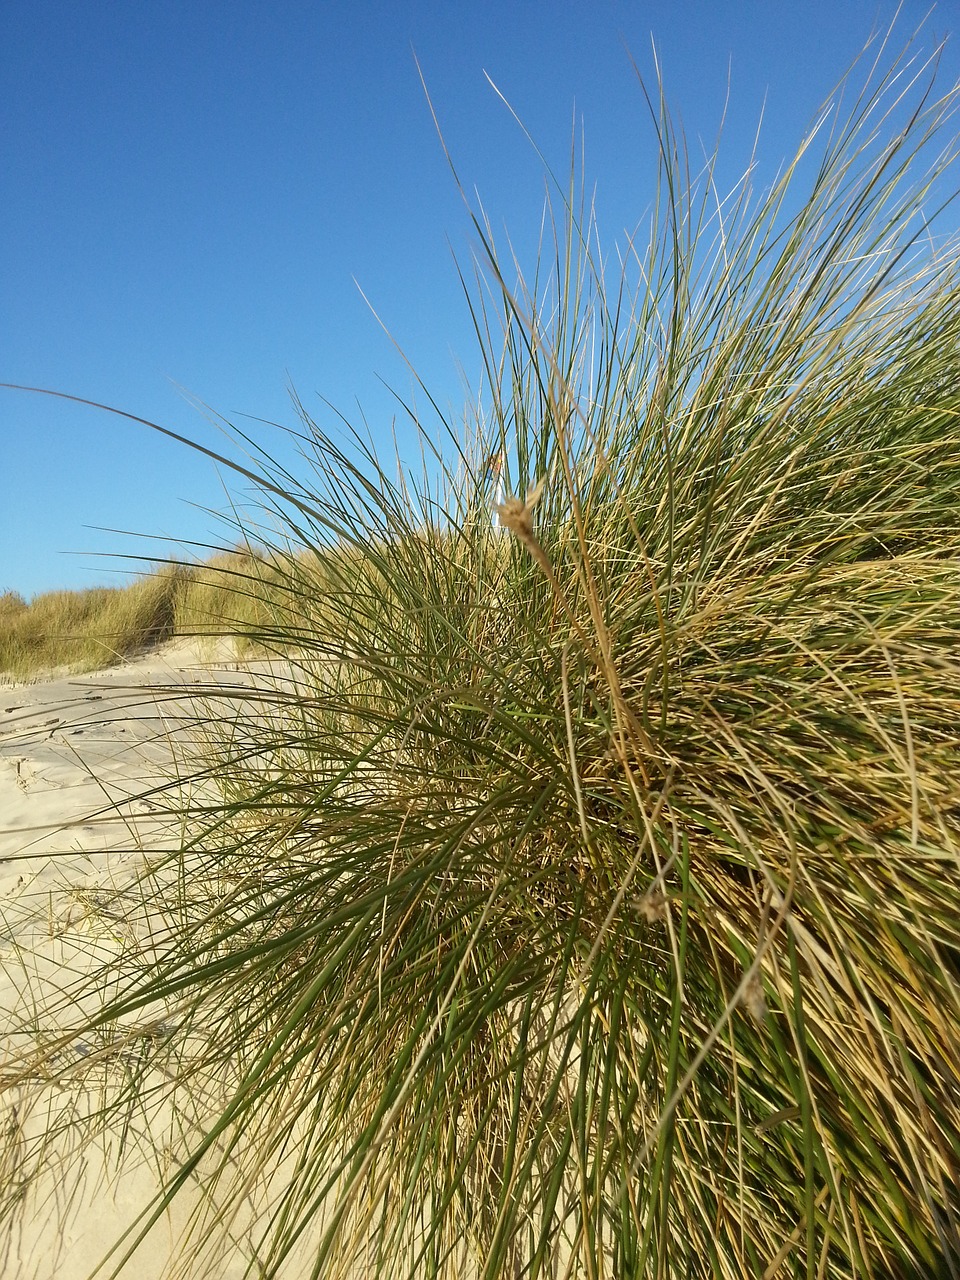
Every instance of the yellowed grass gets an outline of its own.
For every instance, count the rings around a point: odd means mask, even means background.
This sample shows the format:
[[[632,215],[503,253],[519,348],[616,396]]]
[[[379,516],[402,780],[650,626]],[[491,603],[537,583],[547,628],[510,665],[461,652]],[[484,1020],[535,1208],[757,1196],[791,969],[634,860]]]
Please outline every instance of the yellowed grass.
[[[291,622],[289,575],[282,558],[243,547],[222,552],[199,564],[167,563],[156,567],[125,586],[44,592],[28,603],[17,592],[0,593],[0,674],[17,679],[33,678],[53,670],[87,671],[109,666],[152,646],[177,637],[231,637],[239,653],[255,652],[281,621]],[[306,581],[304,564],[297,571],[298,582]],[[321,589],[320,575],[315,575],[317,591]]]

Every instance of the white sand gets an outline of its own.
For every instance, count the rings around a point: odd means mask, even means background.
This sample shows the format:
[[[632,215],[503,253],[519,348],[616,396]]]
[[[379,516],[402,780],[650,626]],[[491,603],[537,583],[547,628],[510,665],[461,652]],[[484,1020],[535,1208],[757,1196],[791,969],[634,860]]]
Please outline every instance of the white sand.
[[[0,684],[0,1015],[8,1031],[29,1004],[58,989],[58,979],[86,953],[76,944],[98,931],[103,947],[110,948],[110,929],[125,927],[98,907],[97,893],[134,879],[143,864],[143,853],[165,840],[155,801],[134,798],[169,774],[173,743],[184,747],[190,716],[189,696],[213,680],[243,683],[245,677],[234,670],[209,670],[195,647],[180,645],[101,673],[17,685]],[[84,1175],[77,1187],[53,1170],[41,1179],[31,1179],[15,1223],[0,1223],[0,1277],[11,1280],[84,1280],[159,1185],[157,1172],[148,1167],[126,1168],[118,1185],[110,1159],[95,1151],[85,1155]],[[177,1259],[175,1238],[197,1200],[187,1188],[175,1206],[174,1219],[160,1224],[122,1272],[123,1277],[151,1280]],[[12,1089],[0,1096],[0,1116],[6,1141],[0,1148],[0,1178],[17,1177],[18,1133],[43,1132],[43,1116],[25,1115],[19,1093]],[[239,1229],[235,1257],[208,1274],[224,1280],[243,1273],[249,1258],[249,1241]],[[157,685],[182,686],[186,699],[158,692]],[[293,1263],[284,1276],[302,1273]]]

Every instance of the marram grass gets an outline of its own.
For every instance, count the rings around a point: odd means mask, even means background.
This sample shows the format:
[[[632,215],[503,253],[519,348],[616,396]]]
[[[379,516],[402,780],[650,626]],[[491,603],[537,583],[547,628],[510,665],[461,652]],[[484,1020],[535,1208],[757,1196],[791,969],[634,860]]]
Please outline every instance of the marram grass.
[[[257,636],[266,626],[271,632],[287,601],[285,561],[276,566],[267,552],[260,553],[247,544],[221,549],[199,562],[166,561],[155,565],[127,585],[79,590],[54,590],[36,596],[29,604],[14,591],[0,593],[0,678],[39,679],[60,669],[74,673],[109,667],[165,641],[189,638],[201,640],[228,634],[245,654],[257,648]]]
[[[525,280],[480,219],[476,283],[468,288],[485,372],[482,406],[466,431],[443,423],[436,467],[419,483],[335,444],[303,413],[313,464],[307,485],[264,467],[264,502],[285,510],[291,550],[269,560],[288,602],[258,634],[285,662],[213,737],[204,785],[184,786],[183,845],[150,863],[142,885],[156,933],[112,962],[100,1008],[75,1034],[102,1047],[68,1066],[69,1009],[44,1008],[29,1051],[5,1075],[70,1088],[62,1129],[96,1133],[173,1098],[184,1133],[161,1196],[106,1265],[105,1275],[182,1190],[199,1180],[208,1195],[178,1266],[183,1276],[211,1277],[243,1254],[251,1276],[286,1276],[304,1255],[314,1277],[896,1277],[959,1274],[960,1242],[960,250],[935,231],[955,156],[953,91],[941,97],[930,69],[903,58],[826,116],[770,192],[716,194],[713,159],[691,177],[681,138],[660,106],[661,166],[650,230],[611,287],[593,223],[574,185]],[[82,1119],[75,1090],[119,1062]],[[506,483],[494,529],[489,455],[501,458]],[[235,1214],[256,1198],[259,1232],[241,1236]]]
[[[80,591],[56,590],[40,594],[28,604],[13,591],[0,595],[0,675],[19,679],[34,678],[59,667],[74,671],[109,666],[172,636],[176,629],[176,600],[187,572],[186,566],[169,565],[124,587],[99,587]]]

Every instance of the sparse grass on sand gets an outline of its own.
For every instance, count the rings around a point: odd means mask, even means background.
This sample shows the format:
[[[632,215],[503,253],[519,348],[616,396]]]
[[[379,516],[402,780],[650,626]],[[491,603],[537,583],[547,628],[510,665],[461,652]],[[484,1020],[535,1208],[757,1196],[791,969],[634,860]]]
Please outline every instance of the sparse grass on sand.
[[[259,1187],[262,1229],[248,1274],[275,1277],[306,1246],[318,1277],[908,1277],[960,1263],[960,250],[938,236],[937,210],[954,192],[956,92],[940,95],[932,66],[905,54],[829,110],[769,192],[716,191],[713,155],[697,173],[661,100],[652,102],[662,154],[653,215],[612,284],[580,185],[556,188],[537,267],[524,278],[479,216],[477,276],[466,284],[485,371],[477,420],[422,429],[435,463],[419,481],[335,444],[302,412],[313,468],[305,485],[264,466],[264,502],[285,509],[293,553],[273,555],[287,614],[263,641],[288,662],[212,741],[207,787],[183,789],[186,838],[142,879],[155,936],[41,1009],[28,1050],[4,1077],[58,1095],[45,1135],[107,1132],[165,1100],[190,1118],[163,1190],[137,1227],[145,1229],[196,1179],[206,1190],[178,1269],[193,1278],[220,1275],[217,1247],[236,1257],[233,1212]],[[114,1059],[119,1069],[86,1123],[75,1100]],[[489,454],[501,456],[507,495],[492,529]],[[100,982],[105,995],[92,1019],[72,1013]],[[99,1051],[68,1054],[76,1036]]]

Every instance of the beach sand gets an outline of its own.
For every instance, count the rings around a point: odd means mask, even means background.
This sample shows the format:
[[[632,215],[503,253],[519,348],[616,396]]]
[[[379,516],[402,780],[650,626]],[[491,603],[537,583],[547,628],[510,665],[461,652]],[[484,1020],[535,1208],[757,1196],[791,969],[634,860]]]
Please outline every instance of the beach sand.
[[[196,698],[214,683],[241,686],[251,678],[233,664],[212,666],[195,645],[179,644],[102,672],[22,684],[0,684],[0,1010],[9,1051],[11,1029],[61,990],[67,977],[99,954],[101,962],[129,924],[117,910],[115,890],[135,883],[151,850],[170,846],[177,836],[151,787],[162,786],[190,748]],[[161,1110],[151,1118],[147,1142],[153,1165],[132,1153],[117,1178],[115,1152],[92,1146],[79,1163],[56,1151],[44,1175],[26,1177],[17,1159],[24,1139],[44,1130],[44,1108],[28,1108],[17,1089],[8,1089],[1,1098],[4,1141],[0,1177],[23,1181],[24,1194],[13,1221],[0,1222],[0,1277],[11,1280],[84,1280],[158,1187],[166,1125],[172,1119]],[[177,1238],[199,1199],[189,1185],[120,1274],[142,1280],[160,1276],[177,1256]],[[247,1230],[238,1221],[236,1255],[209,1272],[187,1273],[226,1279],[244,1274],[251,1254],[250,1217]],[[303,1273],[293,1259],[284,1276]]]

